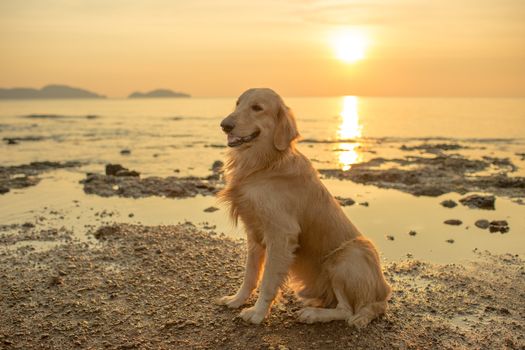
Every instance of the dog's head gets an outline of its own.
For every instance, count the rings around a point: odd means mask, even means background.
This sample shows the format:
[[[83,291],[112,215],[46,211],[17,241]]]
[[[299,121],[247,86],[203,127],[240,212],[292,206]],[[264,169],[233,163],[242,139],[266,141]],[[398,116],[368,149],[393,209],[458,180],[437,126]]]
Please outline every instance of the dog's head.
[[[248,89],[238,98],[235,110],[222,121],[220,125],[223,131],[227,134],[228,146],[237,148],[243,150],[251,148],[272,147],[274,150],[283,151],[287,150],[295,139],[299,136],[298,134],[295,120],[290,110],[285,105],[281,97],[271,89],[264,88]]]

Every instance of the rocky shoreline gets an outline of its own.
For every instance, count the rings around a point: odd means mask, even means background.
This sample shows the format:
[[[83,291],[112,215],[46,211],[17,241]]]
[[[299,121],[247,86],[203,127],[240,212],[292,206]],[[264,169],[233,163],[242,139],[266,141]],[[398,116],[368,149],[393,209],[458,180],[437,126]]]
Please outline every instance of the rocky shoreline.
[[[0,166],[0,195],[8,192],[12,189],[19,189],[37,185],[40,181],[38,175],[44,172],[58,169],[78,167],[83,164],[78,161],[55,162],[47,161],[43,161],[41,162],[32,162],[28,164],[13,166]]]
[[[85,179],[80,181],[84,187],[84,192],[88,194],[95,194],[104,197],[116,196],[138,198],[152,196],[159,196],[171,198],[182,198],[193,197],[197,195],[214,195],[222,188],[223,184],[221,177],[221,170],[222,162],[216,161],[212,166],[213,173],[205,178],[201,178],[192,176],[188,177],[182,177],[170,176],[163,178],[154,176],[141,178],[140,173],[134,170],[130,170],[119,164],[107,164],[105,168],[105,174],[88,173]]]
[[[450,154],[446,152],[467,149],[457,144],[432,144],[425,143],[411,146],[401,146],[402,152],[418,151],[424,155],[409,155],[402,158],[385,158],[379,157],[353,165],[347,170],[329,168],[318,171],[325,178],[333,178],[381,188],[395,189],[418,196],[427,196],[434,197],[453,192],[464,194],[471,192],[480,192],[518,199],[517,203],[522,203],[525,196],[525,177],[514,175],[518,168],[511,159],[486,156],[476,159],[457,154]],[[137,198],[151,196],[160,196],[182,198],[198,195],[212,195],[220,190],[224,184],[221,175],[222,161],[216,161],[211,168],[211,175],[204,177],[187,176],[183,177],[169,176],[164,178],[153,176],[141,179],[140,171],[130,170],[119,164],[107,164],[105,173],[88,173],[82,182],[85,192],[105,197],[116,196]],[[44,171],[61,168],[81,166],[79,161],[69,161],[64,163],[52,162],[37,162],[15,166],[0,167],[0,194],[6,193],[12,188],[22,188],[35,185],[39,182],[38,174]],[[107,166],[116,166],[129,171],[108,173]],[[130,154],[132,151],[125,149],[121,153]],[[302,142],[312,142],[310,139]]]
[[[376,186],[382,188],[392,188],[418,196],[429,196],[434,197],[453,192],[464,194],[470,192],[484,192],[507,197],[521,198],[525,197],[525,177],[509,176],[518,168],[507,158],[497,158],[485,157],[481,159],[471,159],[458,155],[446,155],[441,153],[433,157],[410,156],[403,158],[375,158],[369,161],[353,165],[349,170],[333,169],[322,169],[318,171],[326,178],[336,178],[342,180],[350,180],[357,183]],[[489,175],[479,175],[480,172],[490,171]]]

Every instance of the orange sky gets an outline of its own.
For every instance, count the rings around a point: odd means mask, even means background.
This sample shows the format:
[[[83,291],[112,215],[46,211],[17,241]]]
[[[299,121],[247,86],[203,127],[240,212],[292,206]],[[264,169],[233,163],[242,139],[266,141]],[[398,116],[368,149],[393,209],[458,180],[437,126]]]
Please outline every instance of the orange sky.
[[[435,96],[525,96],[525,0],[386,0],[352,1],[276,0],[254,1],[226,0],[221,1],[205,0],[184,1],[172,0],[0,0],[0,87],[22,86],[39,87],[49,83],[60,83],[86,88],[111,97],[123,97],[136,90],[147,90],[161,87],[187,92],[195,96],[234,96],[246,88],[256,86],[269,86],[288,96],[371,95]],[[364,59],[349,63],[336,58],[334,37],[345,32],[359,32],[366,44]]]

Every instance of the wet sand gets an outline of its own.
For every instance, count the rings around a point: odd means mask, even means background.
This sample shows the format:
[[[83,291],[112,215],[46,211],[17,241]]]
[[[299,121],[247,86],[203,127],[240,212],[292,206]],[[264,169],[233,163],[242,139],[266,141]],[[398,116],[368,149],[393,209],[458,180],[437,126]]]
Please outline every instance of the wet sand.
[[[412,259],[384,264],[385,273],[394,290],[388,313],[363,330],[351,329],[345,322],[311,325],[298,324],[295,314],[301,307],[288,289],[273,307],[270,317],[260,326],[248,325],[237,317],[238,312],[213,304],[213,298],[234,292],[243,277],[244,243],[221,237],[209,230],[203,231],[188,223],[183,225],[150,227],[124,224],[99,227],[91,232],[93,239],[83,242],[68,239],[66,234],[48,238],[60,243],[49,251],[25,247],[14,250],[5,249],[7,242],[1,242],[0,275],[4,282],[0,292],[0,308],[3,312],[0,327],[0,343],[5,349],[50,348],[164,349],[172,348],[285,349],[342,349],[346,348],[403,349],[438,348],[521,349],[525,347],[525,271],[523,259],[512,255],[497,256],[479,251],[477,260],[463,264],[435,265]]]

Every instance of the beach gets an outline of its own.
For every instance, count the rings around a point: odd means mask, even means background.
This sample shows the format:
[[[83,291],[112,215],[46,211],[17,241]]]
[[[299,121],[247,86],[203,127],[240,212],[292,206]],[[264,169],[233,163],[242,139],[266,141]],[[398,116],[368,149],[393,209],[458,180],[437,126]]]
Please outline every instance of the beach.
[[[301,307],[289,290],[285,290],[266,321],[258,326],[246,324],[238,316],[238,311],[213,304],[216,297],[234,292],[242,278],[244,251],[243,244],[187,223],[176,226],[113,225],[100,227],[93,234],[93,241],[88,243],[68,242],[68,236],[55,235],[63,244],[46,251],[19,250],[16,254],[3,252],[0,256],[4,286],[1,291],[2,322],[0,326],[0,341],[5,348],[22,349],[30,348],[189,349],[227,348],[232,349],[328,349],[356,348],[393,349],[444,348],[519,349],[524,347],[525,271],[522,258],[510,254],[498,256],[479,252],[476,261],[464,265],[452,264],[438,265],[411,259],[384,264],[385,275],[394,288],[388,313],[364,329],[352,329],[344,322],[309,325],[297,323],[295,314]]]
[[[259,326],[244,324],[237,312],[214,304],[216,298],[234,292],[241,282],[245,255],[243,226],[233,227],[226,208],[217,202],[216,194],[224,185],[222,169],[227,150],[218,122],[233,109],[234,98],[149,101],[1,101],[0,128],[2,163],[0,167],[0,273],[4,282],[0,292],[0,344],[7,348],[233,348],[291,349],[394,348],[525,348],[525,304],[525,205],[525,123],[522,118],[524,99],[380,99],[347,97],[343,98],[291,98],[286,101],[294,109],[302,137],[297,146],[319,171],[322,181],[341,204],[346,215],[378,246],[387,280],[394,286],[389,312],[363,330],[351,329],[345,322],[311,325],[298,324],[295,314],[301,305],[287,288],[265,322]],[[501,122],[488,127],[496,114]]]

